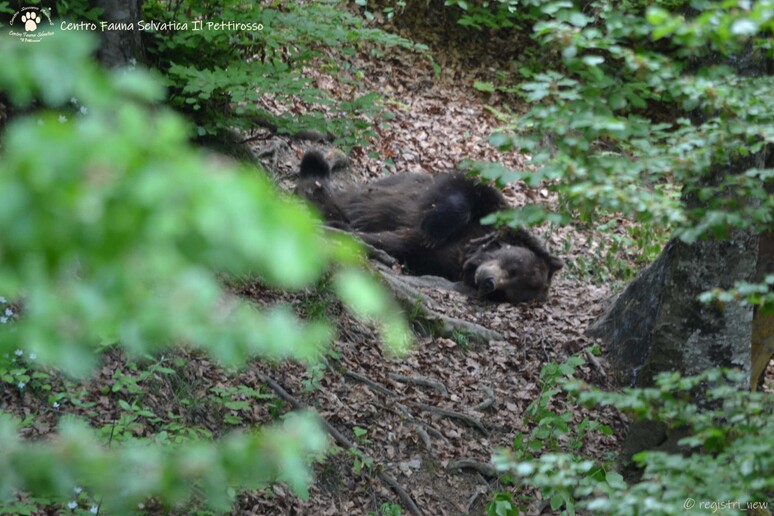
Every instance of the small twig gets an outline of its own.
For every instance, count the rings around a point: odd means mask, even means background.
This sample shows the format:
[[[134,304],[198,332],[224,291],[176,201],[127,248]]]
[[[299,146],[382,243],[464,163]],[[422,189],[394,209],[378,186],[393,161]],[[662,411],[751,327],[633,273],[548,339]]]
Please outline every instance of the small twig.
[[[380,469],[376,475],[394,490],[408,511],[412,514],[422,516],[422,512],[410,496],[395,479]],[[281,398],[292,406],[295,410],[312,410],[301,403],[274,380],[263,372],[257,371],[255,373],[261,381],[267,385]],[[365,456],[365,454],[351,441],[333,426],[323,417],[318,414],[316,414],[325,429],[341,447],[358,451]]]
[[[477,419],[471,416],[459,412],[451,411],[427,404],[419,403],[414,403],[413,405],[419,408],[439,415],[445,417],[459,420],[471,427],[476,429],[485,436],[489,435],[488,431],[482,423]]]
[[[471,514],[471,509],[473,505],[474,505],[478,498],[482,493],[479,487],[476,487],[476,490],[474,494],[470,498],[467,504],[466,505],[465,513],[467,514]]]
[[[114,419],[112,423],[111,431],[107,445],[109,449],[112,444],[113,439],[117,421]],[[104,495],[100,495],[98,499],[96,514],[100,514],[101,509],[104,499]]]
[[[494,478],[498,477],[497,471],[493,465],[485,462],[468,459],[462,459],[456,461],[450,462],[447,467],[447,470],[462,469],[472,469],[485,476]]]
[[[594,356],[587,348],[584,352],[589,361],[596,370],[603,378],[607,378],[607,374],[604,368],[596,356]]]
[[[541,336],[539,341],[541,345],[546,363],[550,362],[550,357],[546,348],[545,341],[546,341],[545,332],[542,328],[541,330]]]
[[[487,394],[487,398],[473,408],[476,411],[483,411],[489,408],[494,404],[495,398],[494,392],[492,388],[488,386],[482,386],[482,388],[485,392]]]
[[[388,377],[397,382],[418,385],[435,389],[442,397],[448,397],[448,391],[444,385],[434,380],[423,377],[411,377],[390,373],[389,372]]]
[[[486,234],[481,237],[474,239],[470,240],[469,245],[472,247],[476,246],[481,249],[485,249],[489,246],[494,242],[499,239],[500,235],[500,231],[493,231]]]

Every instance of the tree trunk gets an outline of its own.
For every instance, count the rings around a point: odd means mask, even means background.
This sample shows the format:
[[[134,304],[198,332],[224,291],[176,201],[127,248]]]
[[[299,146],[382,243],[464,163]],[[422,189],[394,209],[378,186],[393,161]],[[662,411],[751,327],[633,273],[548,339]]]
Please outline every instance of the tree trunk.
[[[753,322],[753,330],[751,352],[752,369],[751,374],[751,387],[754,391],[762,381],[763,375],[774,353],[774,307],[767,307],[769,310],[756,309]],[[759,248],[756,279],[757,282],[762,282],[767,275],[774,274],[774,231],[770,230],[760,235],[759,240]],[[774,146],[769,146],[769,151],[765,164],[765,168],[774,168]],[[767,187],[768,196],[774,195],[774,184],[770,183]]]
[[[145,63],[145,54],[138,25],[141,18],[142,0],[131,0],[127,1],[115,0],[98,0],[96,4],[104,10],[101,18],[105,22],[133,28],[129,30],[113,30],[109,28],[101,32],[102,42],[98,54],[99,60],[102,65],[109,68],[116,67],[132,66]]]

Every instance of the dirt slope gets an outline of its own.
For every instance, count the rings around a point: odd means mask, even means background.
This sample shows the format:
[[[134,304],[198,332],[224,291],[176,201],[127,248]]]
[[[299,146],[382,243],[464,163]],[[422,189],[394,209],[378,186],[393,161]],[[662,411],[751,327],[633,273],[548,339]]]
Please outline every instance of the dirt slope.
[[[400,503],[395,490],[375,473],[381,471],[390,475],[426,514],[481,514],[494,491],[506,489],[485,466],[459,468],[459,461],[477,461],[485,465],[497,448],[510,446],[516,433],[532,430],[525,420],[525,409],[541,392],[538,376],[543,363],[560,362],[594,344],[582,334],[587,324],[602,310],[611,289],[575,279],[567,268],[556,277],[548,303],[518,306],[487,304],[444,289],[419,289],[433,300],[434,308],[445,315],[478,324],[498,333],[501,338],[485,343],[466,342],[466,338],[421,337],[409,357],[393,358],[386,354],[372,330],[342,315],[334,354],[315,392],[305,392],[304,381],[310,377],[301,367],[287,366],[267,373],[298,401],[315,409],[362,450],[374,466],[357,473],[354,458],[343,452],[317,469],[318,479],[308,500],[303,502],[283,488],[244,497],[241,508],[254,513],[351,514],[377,513],[384,502]],[[366,181],[386,173],[435,172],[453,169],[462,160],[500,161],[512,167],[525,168],[525,156],[497,153],[486,141],[498,124],[483,99],[465,86],[474,82],[455,75],[456,81],[437,81],[428,62],[415,55],[396,53],[374,61],[360,59],[356,64],[366,78],[358,88],[380,90],[396,117],[388,127],[382,127],[371,149],[381,155],[375,159],[360,151],[350,155],[347,181]],[[331,149],[327,145],[306,141],[270,140],[254,146],[283,188],[291,190],[300,158],[307,148]],[[588,253],[595,245],[570,228],[536,229],[552,252],[573,263],[573,253]],[[535,202],[557,203],[545,189],[534,190],[517,183],[504,192],[514,206]],[[318,87],[328,88],[335,97],[356,96],[357,87],[343,86],[334,78],[309,70]],[[579,376],[595,384],[608,385],[602,360],[581,368]],[[587,443],[588,453],[600,458],[617,447],[617,437],[605,437]],[[623,425],[614,413],[593,415],[619,430]],[[267,293],[255,284],[241,292],[258,300]],[[574,413],[572,423],[578,424],[588,413]]]

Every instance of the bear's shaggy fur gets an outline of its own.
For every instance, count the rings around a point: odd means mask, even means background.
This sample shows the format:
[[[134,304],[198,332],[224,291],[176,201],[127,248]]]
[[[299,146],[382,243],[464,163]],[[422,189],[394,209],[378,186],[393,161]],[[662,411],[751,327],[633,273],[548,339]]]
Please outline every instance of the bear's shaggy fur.
[[[330,182],[330,166],[319,151],[308,151],[302,159],[296,192],[310,201],[321,211],[328,225],[354,233],[367,243],[386,252],[404,264],[411,273],[419,275],[438,275],[454,281],[461,280],[478,291],[481,296],[494,301],[520,302],[546,299],[553,274],[564,266],[560,259],[550,255],[535,237],[524,230],[497,231],[479,223],[482,217],[508,207],[501,193],[493,187],[479,183],[461,174],[439,174],[435,176],[419,174],[403,174],[391,176],[375,182],[352,187],[336,188]]]

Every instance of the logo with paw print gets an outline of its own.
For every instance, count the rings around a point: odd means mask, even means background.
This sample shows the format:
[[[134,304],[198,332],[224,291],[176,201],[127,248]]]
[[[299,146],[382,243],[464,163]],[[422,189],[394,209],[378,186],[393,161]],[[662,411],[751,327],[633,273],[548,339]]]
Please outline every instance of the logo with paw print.
[[[21,21],[24,25],[25,31],[30,32],[35,31],[41,21],[41,19],[38,13],[32,12],[27,12],[22,14]]]
[[[48,9],[28,6],[21,9],[14,14],[10,21],[11,28],[10,35],[17,37],[22,41],[27,42],[39,42],[43,38],[55,34],[51,31],[46,31],[46,23],[53,28],[53,23]]]

